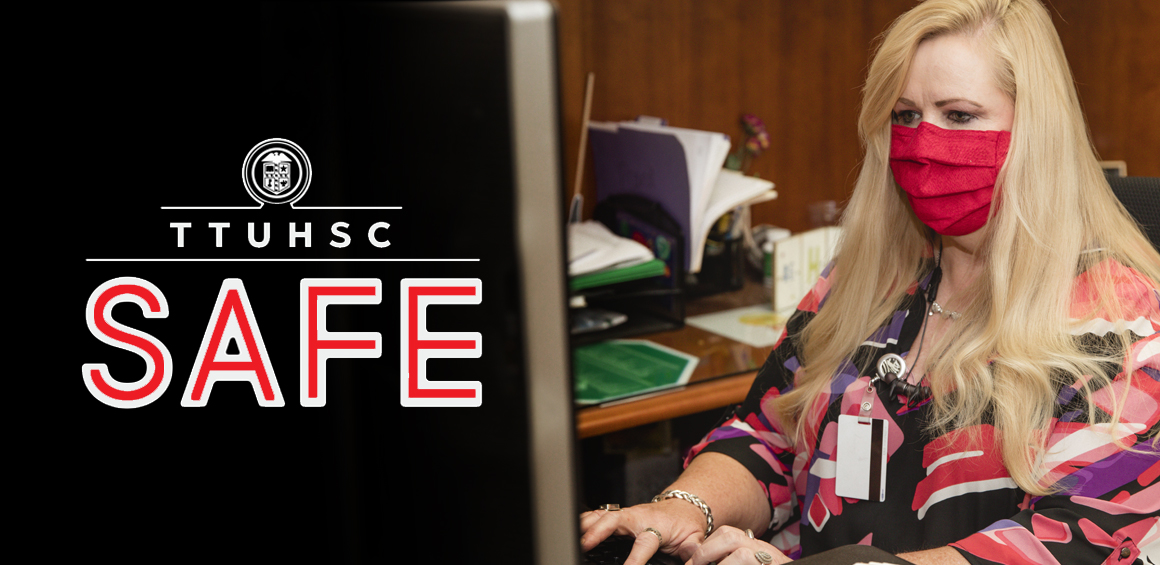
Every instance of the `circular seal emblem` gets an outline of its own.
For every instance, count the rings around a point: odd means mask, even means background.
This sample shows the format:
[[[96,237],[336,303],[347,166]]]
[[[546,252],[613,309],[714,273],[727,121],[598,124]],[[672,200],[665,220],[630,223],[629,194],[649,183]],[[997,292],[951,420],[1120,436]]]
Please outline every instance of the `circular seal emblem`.
[[[286,139],[272,138],[255,145],[248,153],[243,163],[242,172],[244,186],[252,198],[262,204],[292,204],[305,195],[311,181],[312,171],[309,159],[300,146]]]
[[[891,373],[898,377],[902,375],[905,370],[906,364],[902,357],[896,354],[891,353],[883,356],[879,359],[877,367],[878,371],[878,376],[882,378]]]

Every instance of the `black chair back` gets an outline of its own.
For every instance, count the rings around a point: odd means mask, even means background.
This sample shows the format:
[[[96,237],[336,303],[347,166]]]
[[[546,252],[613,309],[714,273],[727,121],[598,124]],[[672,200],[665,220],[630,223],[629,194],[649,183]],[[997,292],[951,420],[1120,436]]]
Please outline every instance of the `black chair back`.
[[[1132,216],[1141,226],[1145,234],[1156,249],[1160,252],[1160,177],[1115,177],[1109,176],[1107,179],[1114,193]]]

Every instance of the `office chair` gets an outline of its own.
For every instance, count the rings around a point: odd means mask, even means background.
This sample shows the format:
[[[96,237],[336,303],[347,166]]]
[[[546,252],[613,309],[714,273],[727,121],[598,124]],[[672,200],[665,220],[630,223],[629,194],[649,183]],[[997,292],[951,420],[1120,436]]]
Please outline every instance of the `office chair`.
[[[1107,180],[1116,196],[1142,228],[1145,234],[1156,249],[1160,251],[1160,177],[1126,177],[1108,176]]]

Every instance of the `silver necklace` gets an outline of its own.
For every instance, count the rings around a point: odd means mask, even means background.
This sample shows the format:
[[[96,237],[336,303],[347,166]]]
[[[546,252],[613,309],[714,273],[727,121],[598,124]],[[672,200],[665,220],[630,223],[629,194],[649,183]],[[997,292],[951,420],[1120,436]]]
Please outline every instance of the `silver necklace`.
[[[927,316],[933,315],[937,313],[945,319],[957,320],[962,315],[956,311],[947,311],[936,302],[932,300],[930,309]]]
[[[939,281],[935,281],[931,290],[932,299],[930,301],[930,306],[928,309],[928,317],[937,313],[945,319],[956,320],[962,315],[956,311],[947,311],[933,299],[933,295],[937,295],[939,282],[941,282],[941,266],[942,242],[940,238],[940,245],[939,252],[936,257],[936,269],[938,272]]]

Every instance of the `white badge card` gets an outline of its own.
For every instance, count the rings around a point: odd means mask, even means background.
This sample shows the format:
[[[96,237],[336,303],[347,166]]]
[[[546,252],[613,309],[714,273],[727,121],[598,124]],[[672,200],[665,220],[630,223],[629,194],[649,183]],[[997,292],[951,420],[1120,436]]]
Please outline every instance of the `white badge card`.
[[[866,500],[883,501],[885,497],[887,450],[887,427],[884,419],[874,418],[860,418],[854,415],[840,415],[838,419],[835,490],[836,496]]]

